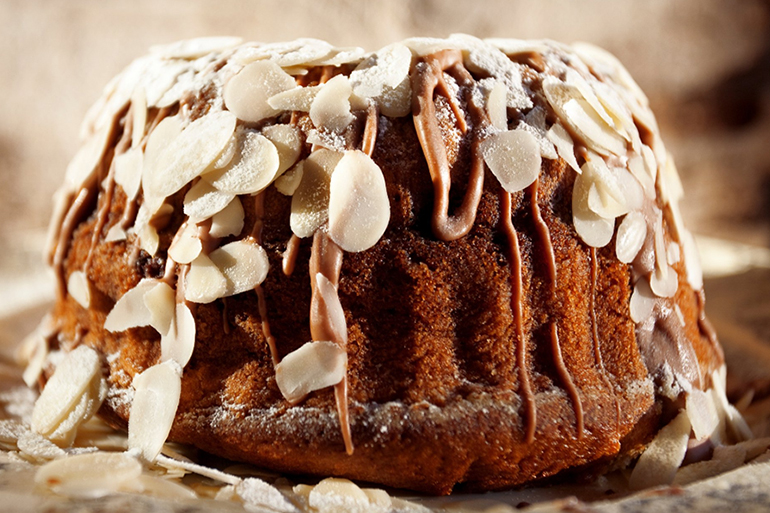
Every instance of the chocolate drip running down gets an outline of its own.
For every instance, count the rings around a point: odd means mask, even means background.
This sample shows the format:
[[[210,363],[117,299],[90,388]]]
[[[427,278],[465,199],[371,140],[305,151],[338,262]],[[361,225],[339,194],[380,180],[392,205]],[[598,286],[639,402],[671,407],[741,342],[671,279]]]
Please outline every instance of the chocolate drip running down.
[[[258,309],[261,321],[261,326],[263,334],[268,343],[273,366],[279,365],[280,359],[275,339],[271,332],[267,311],[267,307],[264,290],[261,284],[257,284],[254,289],[258,299]],[[263,220],[264,216],[264,200],[265,194],[263,190],[254,196],[254,206],[255,218],[253,228],[250,236],[260,245],[262,245],[262,233],[264,224]]]

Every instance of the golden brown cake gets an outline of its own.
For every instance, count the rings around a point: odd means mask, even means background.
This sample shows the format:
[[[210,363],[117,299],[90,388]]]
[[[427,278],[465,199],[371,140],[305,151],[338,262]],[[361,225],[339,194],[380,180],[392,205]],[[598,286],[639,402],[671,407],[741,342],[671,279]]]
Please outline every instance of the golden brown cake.
[[[50,258],[60,284],[45,343],[26,376],[48,379],[65,352],[92,371],[64,381],[80,383],[52,416],[38,414],[37,431],[65,442],[84,412],[96,409],[111,423],[129,430],[129,446],[152,462],[167,439],[283,472],[338,476],[446,495],[458,484],[481,490],[502,489],[577,468],[594,472],[629,464],[665,425],[684,434],[684,450],[731,436],[722,419],[736,417],[724,399],[722,351],[704,316],[702,282],[692,236],[683,226],[677,204],[683,192],[644,95],[614,57],[590,45],[568,46],[549,41],[485,40],[457,34],[447,39],[410,39],[371,53],[308,39],[282,44],[245,43],[229,38],[200,39],[154,49],[112,81],[83,124],[84,145],[69,167],[52,222]],[[702,403],[711,414],[693,414]]]

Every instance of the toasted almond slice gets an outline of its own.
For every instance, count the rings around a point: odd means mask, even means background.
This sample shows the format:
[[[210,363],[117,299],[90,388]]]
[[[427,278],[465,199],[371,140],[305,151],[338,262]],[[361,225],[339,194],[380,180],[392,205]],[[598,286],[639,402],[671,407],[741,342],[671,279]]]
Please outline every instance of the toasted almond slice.
[[[104,328],[109,331],[114,332],[122,331],[133,327],[146,326],[152,322],[152,314],[148,309],[145,303],[144,297],[146,293],[157,285],[158,280],[145,278],[139,282],[136,286],[125,293],[116,303],[105,319]]]
[[[531,185],[539,176],[541,165],[540,147],[535,137],[528,132],[521,130],[512,130],[493,134],[481,143],[481,149],[484,160],[491,171],[498,179],[502,187],[509,192],[517,192]]]
[[[291,403],[298,403],[304,396],[313,391],[337,384],[344,378],[347,366],[347,353],[335,343],[327,341],[317,341],[307,343],[285,356],[275,368],[276,382],[283,396]]]
[[[344,311],[341,305],[337,289],[326,276],[319,272],[315,275],[316,285],[319,291],[325,307],[325,315],[329,321],[336,340],[341,342],[343,346],[347,343],[348,338],[346,321]]]
[[[736,446],[719,446],[714,449],[713,457],[709,460],[697,462],[683,467],[679,469],[673,482],[674,485],[684,486],[693,482],[719,475],[742,466],[746,456],[746,451],[742,447]]]
[[[504,84],[499,81],[495,81],[494,85],[490,91],[487,100],[486,109],[492,126],[500,130],[508,130],[507,108],[506,104],[507,98],[507,92]]]
[[[201,252],[203,246],[198,234],[198,226],[192,222],[187,222],[182,230],[181,234],[175,237],[168,251],[168,255],[176,262],[182,264],[187,264],[196,259]]]
[[[269,262],[265,250],[251,239],[244,239],[227,244],[217,249],[210,254],[211,261],[217,266],[226,279],[226,297],[253,289],[257,285],[263,282],[267,275],[269,268]]]
[[[582,97],[607,126],[617,131],[622,128],[615,125],[613,118],[607,113],[604,107],[595,93],[591,85],[575,70],[571,68],[567,68],[565,80],[568,85],[575,87]],[[618,135],[623,135],[619,133]]]
[[[643,207],[645,194],[643,189],[638,181],[626,168],[616,167],[612,169],[616,177],[618,185],[623,194],[625,207],[631,210],[641,210]]]
[[[158,465],[170,470],[176,471],[180,470],[187,473],[192,473],[206,477],[210,479],[231,485],[237,485],[241,480],[239,477],[211,468],[188,461],[184,461],[159,454],[155,460]]]
[[[332,172],[344,154],[326,149],[319,149],[310,154],[302,165],[302,175],[301,180],[292,198],[290,221],[290,225],[294,234],[301,238],[308,237],[327,221],[328,217],[329,191]]]
[[[340,66],[344,64],[353,63],[361,60],[366,54],[365,49],[358,47],[344,47],[342,48],[335,48],[333,53],[321,59],[311,62],[315,66]]]
[[[582,175],[589,185],[587,204],[588,208],[597,215],[609,219],[613,219],[628,212],[629,206],[618,174],[620,170],[610,169],[602,158],[597,155],[589,153],[589,157],[582,169]]]
[[[139,477],[138,484],[141,487],[142,493],[155,497],[174,501],[179,500],[183,501],[188,500],[197,499],[198,495],[190,488],[182,484],[169,479],[144,474]]]
[[[303,174],[304,161],[299,161],[296,165],[279,177],[274,183],[277,190],[281,193],[288,196],[292,196],[295,192],[301,182]]]
[[[267,100],[278,93],[297,87],[293,77],[286,73],[274,62],[266,60],[251,63],[246,66],[226,83],[223,94],[226,107],[240,119],[249,122],[257,122],[276,115],[282,112],[270,106]]]
[[[108,389],[106,381],[98,373],[91,381],[85,392],[75,406],[63,420],[57,425],[55,430],[47,436],[52,442],[62,447],[66,447],[71,445],[77,433],[78,426],[90,419],[100,407],[106,397]]]
[[[629,309],[631,318],[635,323],[641,323],[649,318],[653,311],[657,298],[651,289],[646,279],[640,279],[635,285],[634,290],[631,296]]]
[[[167,204],[161,204],[157,210],[155,206],[148,206],[148,197],[145,195],[145,201],[139,208],[133,229],[139,239],[139,247],[153,257],[158,251],[160,240],[156,227],[151,223],[152,218],[166,213],[171,214],[174,208]],[[155,215],[150,211],[156,210]]]
[[[141,475],[142,467],[138,460],[125,453],[97,452],[77,455],[53,461],[39,468],[35,475],[35,483],[49,488],[57,494],[79,498],[95,498],[121,491],[138,491],[137,481]]]
[[[189,217],[191,222],[198,223],[208,219],[222,210],[234,199],[236,193],[224,192],[216,188],[205,180],[199,180],[186,194],[184,200],[184,213]]]
[[[268,139],[254,130],[244,130],[239,132],[239,150],[227,166],[221,169],[205,174],[203,178],[221,192],[233,195],[257,193],[267,187],[275,178],[280,164],[279,155],[275,145]]]
[[[336,133],[343,133],[355,118],[350,111],[350,97],[352,93],[352,87],[347,77],[343,75],[337,75],[324,84],[314,99],[309,112],[311,120],[316,127],[323,128]]]
[[[646,165],[643,156],[639,155],[633,155],[629,158],[628,165],[628,169],[630,172],[639,182],[644,191],[645,196],[649,199],[654,200],[656,195],[654,179],[648,174]]]
[[[650,285],[653,292],[660,297],[672,297],[675,295],[678,288],[678,277],[676,271],[665,262],[661,268],[657,268],[650,274]]]
[[[573,210],[573,223],[578,234],[585,243],[593,247],[604,247],[609,243],[614,233],[615,220],[601,217],[592,211],[588,205],[588,200],[591,184],[590,180],[585,177],[581,174],[576,177],[575,184],[573,190],[572,206]]]
[[[671,484],[685,455],[691,427],[689,418],[685,412],[680,412],[670,423],[662,428],[641,456],[633,470],[629,479],[629,487],[634,490],[638,490],[655,486]]]
[[[130,449],[139,449],[144,459],[151,462],[155,460],[167,438],[172,426],[178,405],[181,392],[181,369],[178,364],[172,361],[165,361],[149,368],[134,377],[133,384],[135,391],[130,413],[128,431],[128,444]]]
[[[143,187],[157,196],[168,196],[176,192],[206,170],[222,152],[232,136],[235,129],[236,119],[232,113],[225,111],[208,114],[194,121],[181,132],[158,157],[157,163],[150,176],[143,176]]]
[[[329,512],[341,509],[351,511],[367,511],[372,509],[368,495],[358,486],[354,483],[346,479],[336,478],[326,478],[313,487],[308,496],[308,503],[313,509],[324,512]]]
[[[555,123],[548,131],[546,134],[548,140],[552,142],[556,148],[558,155],[578,173],[581,173],[582,171],[575,157],[574,148],[574,143],[571,137],[564,127],[557,123]]]
[[[171,44],[154,46],[151,48],[151,52],[165,59],[195,59],[214,52],[220,52],[236,46],[243,41],[241,37],[221,36],[213,36],[211,37],[203,37],[179,41]]]
[[[213,237],[220,238],[232,235],[238,235],[242,231],[244,224],[244,210],[240,199],[236,196],[225,208],[213,216],[209,233]]]
[[[632,211],[627,214],[621,222],[617,230],[616,243],[616,255],[619,261],[626,263],[630,263],[635,259],[643,244],[647,234],[647,227],[644,215],[637,211]]]
[[[711,436],[719,426],[720,421],[716,406],[711,395],[704,392],[698,389],[694,388],[687,393],[686,402],[686,411],[691,423],[695,439],[700,440],[704,440]]]
[[[26,366],[22,376],[25,383],[28,387],[33,388],[41,374],[48,354],[48,344],[46,340],[46,326],[51,320],[51,316],[46,316],[38,328],[23,341],[22,348],[24,352],[22,359],[26,364]],[[2,436],[0,436],[0,441],[3,441]]]
[[[115,182],[119,184],[123,189],[128,199],[131,200],[135,198],[138,193],[141,183],[143,164],[143,153],[140,148],[131,148],[126,152],[115,157],[113,161],[115,168]]]
[[[350,80],[356,94],[365,97],[377,97],[385,87],[395,88],[408,76],[412,60],[412,54],[408,47],[401,43],[395,43],[385,47],[374,53],[358,65],[351,75]]]
[[[151,326],[162,335],[167,334],[172,324],[174,318],[175,298],[175,292],[170,285],[162,281],[156,280],[156,285],[144,293],[143,300],[145,306],[150,314],[150,320],[149,325]]]
[[[291,125],[273,125],[262,129],[263,135],[274,144],[277,150],[279,159],[279,165],[275,175],[280,175],[295,164],[301,152],[302,146],[302,142],[299,130]]]
[[[667,246],[666,253],[666,257],[668,264],[672,266],[677,263],[681,260],[681,253],[680,246],[675,241],[671,241]]]
[[[90,305],[91,296],[90,291],[90,283],[84,272],[80,271],[73,271],[68,278],[67,286],[67,290],[71,297],[77,301],[82,307],[88,309]]]
[[[694,238],[691,232],[684,230],[680,232],[680,240],[681,242],[688,282],[695,291],[703,289],[703,273],[697,246]]]
[[[387,228],[390,218],[390,206],[385,182],[381,169],[369,156],[358,150],[346,152],[335,168],[330,180],[329,213],[329,235],[344,251],[355,252],[363,251],[375,245]]]
[[[320,90],[322,86],[295,87],[278,93],[268,98],[267,102],[271,108],[281,111],[294,111],[309,112],[313,101]]]
[[[173,360],[182,368],[186,366],[190,359],[194,350],[196,333],[196,327],[194,318],[192,313],[188,306],[183,303],[180,303],[175,305],[175,313],[167,335],[161,338],[161,361]]]
[[[147,120],[147,100],[144,87],[139,86],[135,89],[131,97],[132,132],[131,145],[131,149],[140,147],[141,143],[144,138]]]
[[[190,265],[190,269],[186,276],[184,288],[185,299],[197,303],[206,304],[227,295],[228,284],[227,280],[219,268],[210,258],[204,254],[200,254]]]
[[[81,187],[88,179],[96,169],[103,157],[111,132],[109,124],[105,124],[99,131],[92,135],[76,154],[70,162],[67,168],[65,178],[65,187],[71,191],[75,191]]]
[[[33,431],[24,431],[15,442],[20,452],[38,461],[45,461],[63,458],[68,455],[63,449],[56,445],[51,441],[39,434]]]
[[[35,403],[30,424],[33,431],[43,435],[47,435],[54,431],[61,422],[78,403],[92,381],[101,371],[101,364],[98,354],[88,346],[80,345],[74,350],[66,354],[47,383],[40,396]]]
[[[105,242],[115,242],[122,241],[127,239],[127,233],[120,225],[119,223],[112,226],[108,231],[105,237]]]
[[[300,511],[294,504],[275,487],[260,479],[256,478],[246,478],[235,486],[235,492],[247,505],[261,509],[266,508],[267,510],[282,513],[299,513]]]
[[[155,174],[162,156],[168,148],[182,133],[183,127],[181,120],[179,116],[165,117],[150,133],[145,147],[143,164],[142,181],[145,196],[150,192],[146,184],[154,182],[151,176]],[[154,211],[149,213],[154,215]]]

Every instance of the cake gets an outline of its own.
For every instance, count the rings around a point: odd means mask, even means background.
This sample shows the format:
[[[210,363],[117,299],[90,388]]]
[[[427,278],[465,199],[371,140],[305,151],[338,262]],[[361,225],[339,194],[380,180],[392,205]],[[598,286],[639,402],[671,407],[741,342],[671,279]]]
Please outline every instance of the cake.
[[[455,489],[497,490],[572,471],[594,474],[636,463],[649,477],[657,438],[684,440],[669,458],[675,470],[686,454],[746,435],[736,411],[725,399],[723,354],[704,314],[703,285],[693,238],[683,225],[678,205],[683,190],[643,93],[615,57],[591,45],[453,36],[446,39],[414,38],[369,53],[307,39],[277,44],[244,43],[235,38],[205,38],[154,48],[113,80],[88,114],[82,129],[83,146],[71,163],[56,198],[48,255],[59,285],[55,306],[30,354],[25,380],[45,387],[32,418],[32,428],[60,444],[69,444],[79,423],[95,412],[129,434],[129,447],[147,461],[154,461],[166,440],[190,444],[210,453],[284,472],[344,477],[439,495]]]

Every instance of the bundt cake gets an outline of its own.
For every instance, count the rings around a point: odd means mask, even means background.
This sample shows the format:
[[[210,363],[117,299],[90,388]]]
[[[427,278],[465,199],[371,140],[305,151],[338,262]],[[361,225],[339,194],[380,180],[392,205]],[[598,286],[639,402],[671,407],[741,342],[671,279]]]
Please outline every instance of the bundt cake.
[[[674,426],[693,445],[728,431],[721,419],[734,413],[724,400],[723,354],[704,314],[702,281],[692,235],[684,228],[677,205],[683,190],[643,93],[615,57],[586,43],[569,46],[550,41],[484,40],[458,34],[445,39],[413,38],[370,53],[310,39],[278,44],[243,43],[233,38],[198,39],[155,48],[112,81],[83,124],[84,145],[67,169],[65,184],[56,195],[48,256],[58,279],[58,298],[26,375],[29,383],[67,388],[52,399],[43,394],[32,419],[35,430],[65,444],[87,412],[96,411],[114,426],[128,429],[130,446],[152,462],[166,440],[190,444],[217,455],[289,473],[339,476],[438,494],[448,493],[458,484],[478,490],[502,489],[577,468],[595,473],[631,463],[665,425]],[[687,423],[670,424],[680,410],[689,414]]]

